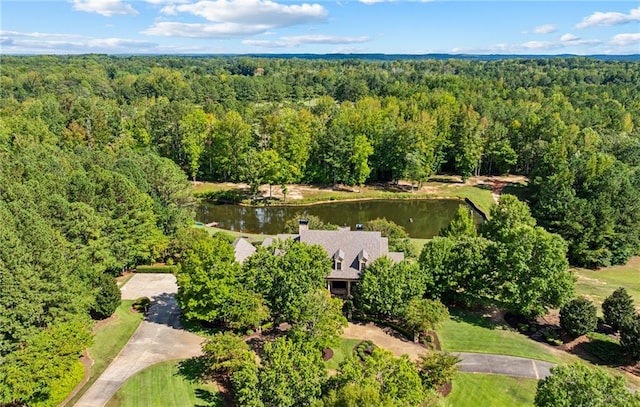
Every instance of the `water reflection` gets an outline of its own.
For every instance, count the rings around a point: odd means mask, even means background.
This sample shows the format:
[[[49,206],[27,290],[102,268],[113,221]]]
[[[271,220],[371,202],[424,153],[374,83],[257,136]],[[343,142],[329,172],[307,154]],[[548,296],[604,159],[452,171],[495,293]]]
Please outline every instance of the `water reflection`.
[[[307,206],[299,206],[285,207],[280,206],[264,207],[249,207],[233,205],[218,205],[205,201],[201,203],[197,211],[197,220],[205,223],[218,221],[219,227],[239,232],[273,234],[282,233],[286,221],[299,215],[315,215],[325,222],[353,227],[358,223],[365,223],[369,220],[384,217],[404,227],[411,236],[417,238],[429,238],[437,235],[440,229],[448,224],[459,205],[467,205],[462,201],[456,200],[438,199],[440,200],[380,200],[349,202],[339,202]],[[481,217],[475,214],[476,223],[481,223]]]

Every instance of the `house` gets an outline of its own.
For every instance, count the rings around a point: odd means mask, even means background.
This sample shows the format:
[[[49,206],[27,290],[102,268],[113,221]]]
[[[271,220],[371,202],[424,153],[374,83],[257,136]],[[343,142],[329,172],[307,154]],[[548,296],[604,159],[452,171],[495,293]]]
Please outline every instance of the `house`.
[[[290,238],[311,245],[320,245],[332,261],[332,269],[327,279],[327,287],[332,294],[338,296],[350,296],[360,277],[360,273],[370,264],[380,257],[386,256],[396,263],[404,260],[404,252],[388,252],[388,239],[384,237],[377,231],[362,231],[362,225],[356,225],[356,230],[352,231],[349,227],[342,227],[337,230],[309,230],[307,221],[301,219],[298,234],[277,234],[278,239],[285,240]],[[233,243],[236,260],[241,263],[257,249],[244,239],[240,238]],[[273,243],[273,239],[267,238],[261,245],[267,247]]]
[[[370,264],[380,257],[386,256],[396,263],[404,260],[404,252],[388,252],[388,239],[384,237],[377,231],[362,231],[362,225],[356,225],[356,230],[352,231],[349,227],[342,227],[337,230],[312,230],[308,228],[308,224],[305,220],[301,220],[299,226],[299,233],[295,235],[277,235],[281,239],[292,238],[301,242],[312,245],[316,244],[321,246],[332,261],[332,269],[327,279],[327,287],[332,294],[339,296],[350,296],[353,289],[360,277],[360,273]]]

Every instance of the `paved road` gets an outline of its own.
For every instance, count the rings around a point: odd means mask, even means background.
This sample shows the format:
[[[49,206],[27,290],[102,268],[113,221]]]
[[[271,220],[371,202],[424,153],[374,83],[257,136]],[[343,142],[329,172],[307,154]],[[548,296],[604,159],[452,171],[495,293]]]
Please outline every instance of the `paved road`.
[[[135,274],[121,289],[124,299],[133,299],[144,296],[151,298],[153,302],[148,315],[119,354],[103,373],[75,405],[77,407],[103,407],[128,378],[145,368],[163,361],[188,358],[199,355],[203,338],[180,329],[179,320],[179,310],[174,296],[177,291],[176,281],[174,276],[170,274]]]
[[[547,377],[550,373],[549,369],[555,365],[551,363],[524,358],[490,354],[466,353],[453,353],[462,359],[459,364],[461,372],[498,374],[521,377],[540,379]],[[396,355],[408,354],[411,359],[417,360],[420,354],[424,354],[426,350],[423,346],[408,340],[389,328],[381,328],[371,323],[367,324],[357,324],[349,323],[348,327],[344,329],[343,337],[366,340],[371,340],[379,346],[391,351]]]

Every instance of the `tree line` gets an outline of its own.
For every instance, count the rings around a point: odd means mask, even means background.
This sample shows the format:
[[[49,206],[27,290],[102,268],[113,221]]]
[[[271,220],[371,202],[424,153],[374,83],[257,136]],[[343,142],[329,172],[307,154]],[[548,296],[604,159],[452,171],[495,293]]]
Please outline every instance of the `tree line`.
[[[452,173],[467,177],[480,174],[524,174],[532,180],[527,199],[539,224],[568,240],[570,263],[591,268],[623,263],[640,247],[640,183],[638,173],[640,150],[640,110],[638,86],[640,75],[637,61],[603,61],[585,58],[520,59],[489,61],[443,60],[410,61],[312,60],[261,58],[116,57],[88,55],[74,56],[0,57],[3,68],[0,78],[0,114],[4,121],[0,139],[7,140],[18,134],[31,134],[43,139],[54,139],[64,149],[124,143],[135,148],[150,148],[178,164],[192,179],[248,182],[255,192],[260,184],[283,184],[300,182],[358,184],[406,179],[418,184],[439,173]]]

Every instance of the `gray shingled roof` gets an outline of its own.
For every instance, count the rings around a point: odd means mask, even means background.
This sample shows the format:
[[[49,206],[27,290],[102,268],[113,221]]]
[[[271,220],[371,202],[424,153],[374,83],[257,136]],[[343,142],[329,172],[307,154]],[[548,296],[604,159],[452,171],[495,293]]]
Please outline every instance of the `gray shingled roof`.
[[[360,231],[340,230],[336,231],[318,230],[301,230],[299,237],[301,242],[309,244],[317,244],[323,247],[328,257],[333,258],[335,253],[341,251],[344,255],[344,259],[342,263],[342,270],[337,270],[333,269],[328,279],[350,279],[354,280],[359,278],[359,260],[363,253],[367,258],[367,265],[379,258],[386,255],[395,261],[401,261],[404,257],[404,253],[394,253],[391,255],[388,251],[388,239],[381,237],[380,232],[372,231]]]
[[[238,263],[243,264],[244,260],[253,254],[258,250],[246,240],[243,238],[239,238],[234,241],[233,245],[235,254],[235,259]]]

